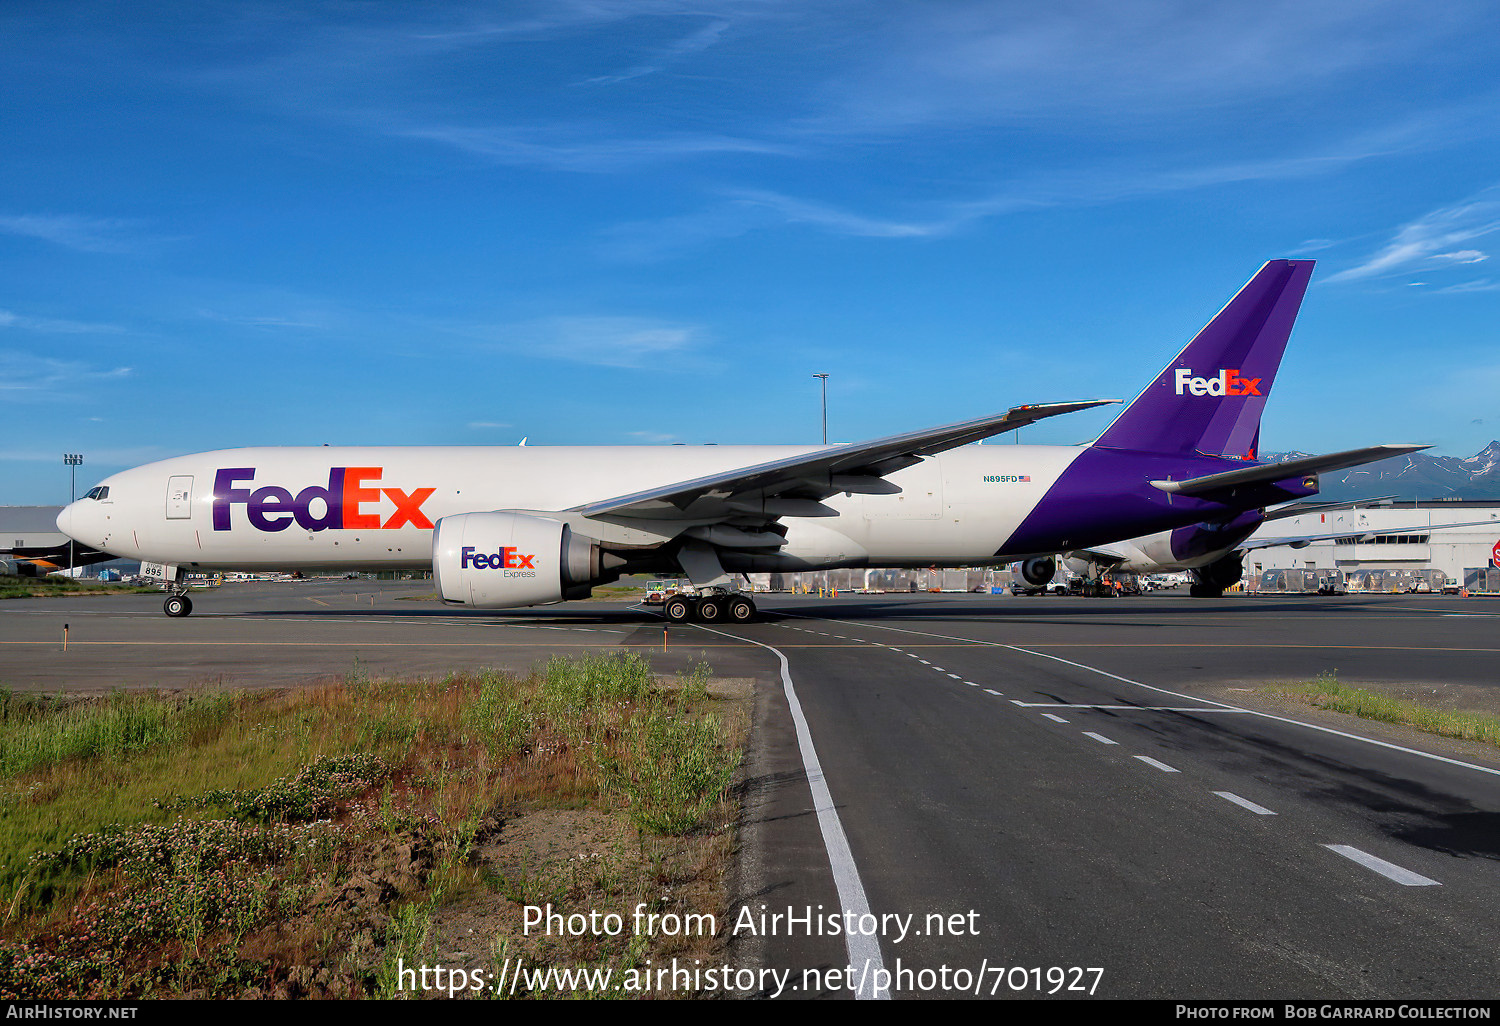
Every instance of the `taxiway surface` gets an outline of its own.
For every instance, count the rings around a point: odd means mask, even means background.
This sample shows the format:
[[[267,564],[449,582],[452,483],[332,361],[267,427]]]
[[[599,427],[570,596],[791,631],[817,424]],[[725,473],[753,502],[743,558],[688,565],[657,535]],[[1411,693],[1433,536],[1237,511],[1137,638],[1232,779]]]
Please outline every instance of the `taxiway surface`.
[[[355,660],[371,674],[436,674],[483,665],[522,670],[557,653],[622,646],[642,651],[662,673],[707,661],[718,674],[758,678],[757,727],[748,769],[740,902],[751,910],[835,912],[852,870],[880,927],[872,950],[900,996],[1034,996],[1050,991],[1058,970],[1101,968],[1097,996],[1175,998],[1500,998],[1500,759],[1237,701],[1233,688],[1335,672],[1346,683],[1463,685],[1476,695],[1500,688],[1500,606],[1439,596],[1190,599],[1174,594],[1103,600],[944,596],[763,599],[766,621],[742,627],[672,627],[664,651],[662,621],[642,609],[600,602],[500,613],[449,609],[409,599],[422,587],[345,583],[231,586],[198,596],[194,617],[168,621],[153,595],[16,601],[0,611],[0,682],[16,689],[99,689],[114,686],[281,685],[348,674]],[[794,993],[848,994],[825,974],[851,960],[845,937],[797,925],[770,936],[736,936],[733,957],[794,970]],[[846,842],[848,867],[830,869],[829,813]],[[799,740],[790,708],[793,697],[807,725]],[[60,652],[62,623],[70,624],[68,653]],[[820,763],[808,774],[808,741]]]

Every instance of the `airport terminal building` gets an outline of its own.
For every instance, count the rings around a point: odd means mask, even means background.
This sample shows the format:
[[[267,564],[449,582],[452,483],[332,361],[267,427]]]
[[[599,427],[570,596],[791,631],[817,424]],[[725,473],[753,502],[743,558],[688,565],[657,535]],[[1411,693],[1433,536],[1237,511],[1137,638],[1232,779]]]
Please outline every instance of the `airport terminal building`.
[[[1493,560],[1500,541],[1500,502],[1493,500],[1437,500],[1374,505],[1324,513],[1311,513],[1278,521],[1276,535],[1311,535],[1350,531],[1386,531],[1411,527],[1411,531],[1383,536],[1312,542],[1304,547],[1276,546],[1246,552],[1244,571],[1246,590],[1255,590],[1271,571],[1297,570],[1359,572],[1399,571],[1440,572],[1447,581],[1476,590],[1493,591],[1483,574],[1500,575]]]

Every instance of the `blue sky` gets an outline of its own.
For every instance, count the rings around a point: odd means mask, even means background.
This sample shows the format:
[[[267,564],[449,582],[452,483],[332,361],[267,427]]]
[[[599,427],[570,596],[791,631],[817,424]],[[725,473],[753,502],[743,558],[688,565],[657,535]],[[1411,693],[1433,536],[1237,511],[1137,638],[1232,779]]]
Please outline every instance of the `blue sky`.
[[[967,418],[1026,402],[1132,396],[1267,258],[1316,257],[1319,265],[1266,415],[1262,448],[1324,451],[1383,441],[1430,441],[1441,454],[1470,455],[1500,433],[1500,265],[1490,258],[1500,236],[1500,9],[1489,3],[1099,3],[558,0],[536,3],[4,3],[0,24],[0,503],[59,503],[68,497],[63,451],[86,453],[78,490],[119,468],[186,452],[249,444],[552,444],[818,442],[818,372],[828,372],[830,435],[847,441]],[[1071,443],[1094,436],[1111,415],[1090,411],[1024,430],[1023,441]]]

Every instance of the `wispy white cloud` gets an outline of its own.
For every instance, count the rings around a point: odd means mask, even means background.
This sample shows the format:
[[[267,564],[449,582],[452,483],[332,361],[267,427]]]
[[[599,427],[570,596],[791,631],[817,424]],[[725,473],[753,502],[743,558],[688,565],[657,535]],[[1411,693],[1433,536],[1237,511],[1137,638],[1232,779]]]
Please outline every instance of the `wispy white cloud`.
[[[1500,186],[1493,186],[1455,205],[1437,209],[1399,228],[1389,243],[1359,264],[1327,277],[1326,282],[1356,281],[1448,265],[1477,263],[1487,258],[1487,254],[1477,249],[1451,250],[1455,246],[1488,236],[1500,230]]]
[[[1455,294],[1500,291],[1500,282],[1485,278],[1451,285],[1435,290],[1435,294]]]
[[[0,398],[16,401],[50,401],[76,397],[80,388],[127,377],[133,372],[131,367],[101,368],[77,361],[56,359],[17,351],[0,350]]]
[[[834,234],[878,238],[909,238],[948,234],[959,222],[970,219],[961,209],[933,220],[909,220],[880,218],[863,215],[831,205],[796,198],[765,190],[743,190],[730,194],[731,201],[771,211],[782,222],[792,224],[809,224]]]
[[[572,125],[543,130],[501,126],[477,127],[449,124],[393,124],[385,129],[390,135],[425,140],[450,146],[497,163],[521,166],[538,166],[581,172],[614,172],[690,157],[722,155],[792,155],[798,151],[792,144],[710,133],[668,133],[653,137],[612,137],[598,125]]]
[[[715,20],[656,52],[649,62],[635,65],[619,73],[592,77],[584,80],[581,85],[596,86],[617,84],[660,72],[673,61],[686,55],[700,52],[715,44],[730,26],[730,20]]]
[[[674,256],[705,243],[777,226],[803,226],[830,234],[877,239],[917,239],[946,237],[982,221],[1011,214],[1048,208],[1088,206],[1251,181],[1275,181],[1329,174],[1384,152],[1390,141],[1383,132],[1379,137],[1358,137],[1316,153],[1210,165],[1157,168],[1129,167],[1069,169],[991,185],[988,191],[966,198],[946,198],[910,204],[908,217],[864,213],[836,204],[758,188],[721,189],[719,204],[696,212],[652,221],[637,221],[616,225],[602,232],[601,252],[606,256],[643,260]],[[1303,251],[1334,245],[1326,240],[1309,240]]]
[[[127,330],[120,326],[106,323],[86,322],[55,318],[35,317],[17,314],[12,311],[0,309],[0,329],[17,329],[36,332],[62,334],[115,334],[122,333]]]
[[[479,341],[486,346],[536,358],[615,368],[634,368],[649,367],[654,370],[671,370],[674,362],[695,356],[706,342],[706,332],[700,327],[629,316],[559,316],[506,326],[461,328],[457,333]]]
[[[678,436],[673,434],[643,430],[627,432],[628,436],[644,443],[662,443],[677,440]]]
[[[475,421],[467,423],[467,428],[471,430],[487,430],[509,428],[514,426],[510,423],[502,422]]]
[[[917,125],[960,124],[1035,125],[1044,120],[1143,124],[1231,105],[1264,102],[1373,67],[1394,68],[1424,60],[1434,46],[1457,33],[1471,12],[1445,8],[1418,20],[1400,0],[1307,5],[1296,0],[1271,0],[1256,4],[1189,4],[1168,0],[1106,5],[1076,0],[1046,4],[982,3],[907,6],[863,24],[855,67],[827,82],[828,112],[812,121],[817,129],[905,130]]]
[[[196,312],[200,317],[222,323],[240,326],[272,330],[284,329],[301,330],[328,330],[330,325],[327,317],[317,313],[303,312],[289,315],[283,314],[241,314],[227,313],[209,309],[201,309]]]
[[[63,247],[85,252],[124,254],[138,252],[161,240],[145,236],[142,232],[142,222],[115,218],[95,218],[73,215],[0,214],[0,232],[38,239]]]

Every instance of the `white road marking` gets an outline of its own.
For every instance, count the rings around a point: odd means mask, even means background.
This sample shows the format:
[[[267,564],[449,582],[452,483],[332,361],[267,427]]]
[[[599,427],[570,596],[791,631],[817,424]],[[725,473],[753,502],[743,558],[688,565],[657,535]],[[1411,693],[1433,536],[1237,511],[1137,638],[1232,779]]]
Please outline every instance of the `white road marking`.
[[[1173,767],[1151,757],[1142,755],[1136,755],[1135,758],[1164,772],[1171,773],[1181,772]]]
[[[1500,769],[1475,764],[1287,717],[1261,711],[1242,708],[1172,691],[1168,689],[1134,680],[1091,666],[1046,653],[1007,644],[895,627],[883,624],[855,621],[864,627],[960,642],[981,647],[994,647],[1058,662],[1131,685],[1190,701],[1207,702],[1223,711],[1240,713],[1294,725],[1356,741],[1495,776],[1500,776]]]
[[[1226,708],[1178,707],[1107,704],[1041,703],[1026,702],[1021,704],[1029,708],[1049,708],[1107,710],[1120,711],[1160,711],[1206,713],[1231,713],[1249,711]]]
[[[1230,792],[1224,791],[1214,791],[1213,793],[1255,814],[1268,816],[1277,814],[1275,812]]]
[[[953,679],[962,680],[961,675],[953,673],[948,673],[948,676]]]
[[[1324,847],[1384,876],[1403,886],[1441,886],[1440,882],[1426,877],[1347,845],[1339,845],[1325,844]]]
[[[1000,693],[990,689],[984,689],[987,693],[997,697],[1003,697]]]
[[[1051,713],[1043,713],[1043,717],[1059,723],[1068,723],[1068,720]]]
[[[1115,745],[1118,743],[1096,732],[1084,731],[1084,735],[1089,737],[1101,743],[1108,745]]]
[[[842,910],[858,918],[871,915],[869,902],[811,737],[810,731],[793,684],[786,655],[775,647],[698,624],[701,629],[732,639],[750,643],[773,652],[779,659],[784,692],[795,727],[799,747]],[[865,966],[877,978],[886,974],[877,937],[854,931],[845,933],[846,949],[851,965]],[[862,977],[856,999],[890,999],[890,990],[878,991],[869,979]]]

